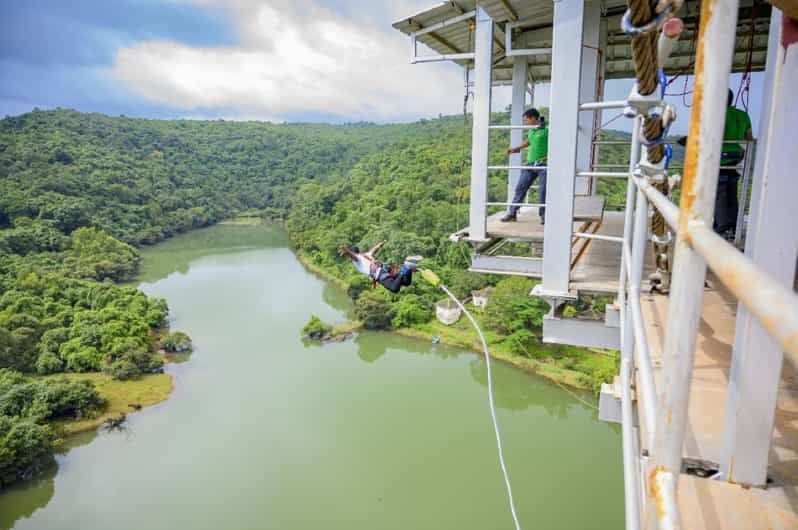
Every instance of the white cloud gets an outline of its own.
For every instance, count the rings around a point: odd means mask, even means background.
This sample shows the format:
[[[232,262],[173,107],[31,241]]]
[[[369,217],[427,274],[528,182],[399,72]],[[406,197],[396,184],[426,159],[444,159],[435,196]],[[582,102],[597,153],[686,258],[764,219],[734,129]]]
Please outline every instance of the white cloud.
[[[327,114],[346,119],[383,120],[402,120],[460,111],[462,99],[462,77],[458,68],[442,63],[409,65],[409,40],[389,27],[392,19],[417,11],[419,2],[392,2],[382,17],[376,16],[372,2],[363,17],[347,18],[314,0],[264,2],[244,0],[183,0],[206,7],[226,10],[232,20],[240,41],[234,46],[202,48],[169,41],[142,42],[119,50],[112,71],[113,76],[135,92],[152,101],[192,112],[216,111],[230,114],[234,118],[242,115],[267,118]],[[356,0],[339,0],[338,5],[346,11],[357,10]]]

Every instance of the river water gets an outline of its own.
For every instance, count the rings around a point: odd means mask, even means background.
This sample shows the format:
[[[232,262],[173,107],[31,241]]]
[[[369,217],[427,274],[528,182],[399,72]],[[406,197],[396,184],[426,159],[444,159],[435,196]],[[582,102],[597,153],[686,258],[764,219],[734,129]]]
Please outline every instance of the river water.
[[[132,415],[126,432],[99,433],[77,438],[48,475],[0,495],[0,528],[55,530],[266,529],[508,529],[512,527],[487,405],[485,362],[472,353],[384,333],[366,332],[347,342],[323,346],[303,345],[299,331],[312,313],[327,321],[342,321],[351,307],[345,294],[306,271],[289,250],[284,232],[275,226],[218,226],[186,234],[144,251],[140,289],[168,299],[173,328],[190,333],[196,346],[190,362],[168,366],[177,387],[168,401]],[[624,525],[620,435],[616,428],[597,420],[595,411],[545,380],[496,363],[494,372],[498,417],[522,527],[547,530],[620,529]]]

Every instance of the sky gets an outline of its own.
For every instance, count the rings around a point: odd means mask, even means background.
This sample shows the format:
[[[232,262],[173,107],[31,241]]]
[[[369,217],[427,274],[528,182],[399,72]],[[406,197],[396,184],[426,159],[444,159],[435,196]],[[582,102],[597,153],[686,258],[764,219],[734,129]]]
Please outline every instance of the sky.
[[[462,112],[463,80],[461,69],[450,63],[409,64],[409,39],[391,27],[391,22],[435,4],[435,0],[43,0],[5,1],[0,2],[0,116],[21,114],[36,108],[48,109],[58,107],[136,117],[331,122],[364,121],[407,121]],[[606,99],[621,99],[628,93],[631,81],[609,81],[606,87]],[[510,103],[510,88],[497,88],[494,94],[494,110],[504,109]],[[685,129],[689,110],[675,97],[681,117],[674,132]],[[545,84],[537,89],[535,105],[547,107],[549,91]],[[751,100],[758,104],[760,76],[755,77]],[[627,120],[617,120],[611,128],[625,129]]]

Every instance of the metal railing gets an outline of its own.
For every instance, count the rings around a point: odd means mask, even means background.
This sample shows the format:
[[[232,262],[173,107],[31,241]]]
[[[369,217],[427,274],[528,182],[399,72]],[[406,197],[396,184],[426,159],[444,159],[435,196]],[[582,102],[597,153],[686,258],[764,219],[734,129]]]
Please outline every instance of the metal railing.
[[[750,188],[754,165],[753,163],[756,150],[757,140],[745,140],[733,143],[744,146],[743,158],[738,165],[721,165],[718,169],[731,170],[737,170],[742,178],[739,191],[739,207],[736,219],[734,244],[737,248],[742,248],[746,231],[746,217],[750,209]],[[627,164],[613,163],[599,163],[591,164],[591,171],[579,172],[577,176],[592,178],[615,178],[622,179],[630,177],[628,172],[603,171],[607,169],[615,169],[626,168]],[[592,143],[593,146],[610,145],[618,145],[631,146],[633,142],[624,140],[616,141],[597,140]],[[685,166],[673,165],[667,168],[671,171],[681,171]],[[588,104],[583,104],[580,108],[584,108]]]
[[[731,60],[712,53],[712,49],[730,49],[733,45],[737,1],[729,1],[709,21],[702,20],[704,37],[699,42],[698,58],[711,53],[714,61],[696,61],[696,108],[692,114],[681,192],[682,199],[678,207],[652,184],[666,177],[664,167],[653,167],[642,156],[639,135],[643,116],[634,117],[629,167],[618,296],[620,311],[621,362],[620,367],[622,435],[627,529],[651,528],[682,529],[676,490],[681,469],[694,355],[699,329],[705,277],[708,268],[755,318],[793,361],[798,363],[798,295],[766,274],[734,246],[713,231],[712,226],[722,145],[716,131],[722,130],[725,118],[725,102],[709,97],[702,101],[701,94],[726,93]],[[649,215],[656,209],[676,236],[673,273],[662,352],[662,385],[657,392],[641,303],[641,287],[645,253],[649,247]],[[743,168],[743,190],[737,233],[741,235],[753,161],[752,143],[747,147]],[[642,433],[635,431],[632,388],[636,390]],[[604,106],[583,104],[584,110],[599,110]]]

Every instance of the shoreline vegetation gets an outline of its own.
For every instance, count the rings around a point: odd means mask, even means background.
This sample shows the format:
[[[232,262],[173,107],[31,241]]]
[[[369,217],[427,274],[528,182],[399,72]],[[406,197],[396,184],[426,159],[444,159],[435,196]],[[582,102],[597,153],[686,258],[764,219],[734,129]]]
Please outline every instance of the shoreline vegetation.
[[[91,380],[98,393],[106,402],[105,408],[93,417],[83,418],[73,418],[55,421],[54,426],[60,429],[65,438],[61,442],[66,442],[68,437],[95,430],[103,426],[107,420],[139,411],[166,401],[174,390],[174,378],[170,373],[148,374],[132,380],[119,381],[106,374],[96,373],[74,374],[70,373],[60,376],[72,380]]]
[[[596,368],[595,363],[583,371],[562,366],[562,360],[557,358],[558,354],[569,353],[589,362],[589,355],[595,355],[595,361],[614,366],[615,358],[613,354],[601,350],[563,346],[538,345],[537,349],[542,353],[549,353],[553,355],[538,359],[513,353],[502,341],[498,341],[495,333],[487,333],[486,337],[491,358],[510,365],[525,372],[538,375],[558,383],[582,390],[595,391],[606,378],[603,374],[598,376],[592,374]],[[448,327],[434,319],[427,322],[389,330],[402,336],[429,341],[438,336],[440,344],[465,349],[480,356],[483,352],[478,337],[464,318],[454,325]],[[346,292],[350,287],[349,283],[337,276],[332,272],[314,263],[300,252],[294,249],[297,259],[307,270]],[[332,331],[330,337],[337,337],[343,334],[350,334],[364,328],[364,322],[355,320],[350,320],[340,323],[331,325]],[[479,322],[482,313],[469,307]],[[568,360],[563,363],[572,364],[575,362]]]

